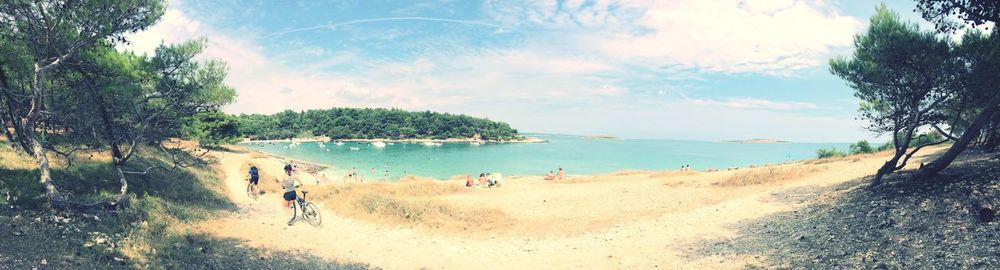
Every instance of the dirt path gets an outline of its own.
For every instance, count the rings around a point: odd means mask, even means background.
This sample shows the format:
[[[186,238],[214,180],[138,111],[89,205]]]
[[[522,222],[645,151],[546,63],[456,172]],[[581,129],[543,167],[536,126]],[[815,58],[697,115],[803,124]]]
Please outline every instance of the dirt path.
[[[289,227],[277,193],[266,194],[257,201],[248,200],[245,195],[242,168],[249,160],[248,153],[225,153],[221,163],[226,174],[231,199],[241,207],[241,212],[233,217],[201,223],[199,229],[213,235],[246,239],[250,245],[281,250],[304,250],[324,258],[364,263],[387,269],[454,269],[617,268],[636,269],[675,268],[698,269],[713,268],[732,269],[763,260],[763,257],[725,258],[709,254],[690,254],[701,243],[736,237],[733,225],[804,207],[803,201],[836,194],[800,194],[789,191],[837,185],[867,175],[880,165],[885,157],[873,156],[821,165],[824,171],[782,183],[730,188],[719,187],[707,184],[729,176],[733,172],[721,172],[662,178],[653,177],[648,174],[592,177],[578,183],[555,184],[532,177],[513,180],[505,187],[495,191],[487,190],[443,196],[438,200],[458,204],[488,205],[533,226],[527,226],[531,233],[508,234],[484,232],[483,237],[465,238],[458,234],[369,222],[340,216],[330,211],[323,211],[323,227],[316,228],[302,222]]]

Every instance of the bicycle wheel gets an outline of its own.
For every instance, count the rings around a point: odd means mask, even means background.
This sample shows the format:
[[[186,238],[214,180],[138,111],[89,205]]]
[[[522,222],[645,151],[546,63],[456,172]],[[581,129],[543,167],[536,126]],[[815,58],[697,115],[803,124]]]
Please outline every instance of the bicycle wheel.
[[[305,206],[302,215],[306,220],[309,223],[314,226],[320,226],[322,221],[320,212],[318,208],[314,203],[309,202],[305,204]]]
[[[254,200],[258,200],[259,193],[256,189],[251,186],[248,186],[247,191],[248,196]]]

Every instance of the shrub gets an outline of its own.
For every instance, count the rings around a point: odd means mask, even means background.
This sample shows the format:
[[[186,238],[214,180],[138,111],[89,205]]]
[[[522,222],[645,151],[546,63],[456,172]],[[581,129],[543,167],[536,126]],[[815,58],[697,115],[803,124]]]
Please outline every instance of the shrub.
[[[875,150],[870,144],[867,140],[862,140],[850,145],[850,153],[853,154],[864,154],[871,153],[875,152]]]
[[[817,154],[818,158],[823,159],[823,158],[842,157],[847,156],[847,153],[837,150],[836,147],[833,147],[829,149],[821,149],[817,150]]]

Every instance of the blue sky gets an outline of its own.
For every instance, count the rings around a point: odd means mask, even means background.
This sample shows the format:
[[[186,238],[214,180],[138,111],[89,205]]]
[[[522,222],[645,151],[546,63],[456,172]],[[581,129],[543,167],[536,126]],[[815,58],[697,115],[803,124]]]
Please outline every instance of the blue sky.
[[[827,71],[827,61],[832,56],[849,54],[853,36],[864,29],[878,1],[797,0],[555,1],[172,1],[161,23],[132,37],[129,49],[147,53],[160,43],[205,37],[210,45],[202,57],[226,61],[231,71],[226,82],[238,90],[237,101],[224,109],[232,113],[271,113],[287,109],[297,110],[335,107],[389,107],[459,113],[505,121],[524,132],[615,135],[624,137],[711,140],[765,138],[809,142],[843,142],[876,137],[862,129],[864,123],[855,119],[857,103],[850,88]],[[888,5],[909,19],[919,20],[910,1],[887,1]]]

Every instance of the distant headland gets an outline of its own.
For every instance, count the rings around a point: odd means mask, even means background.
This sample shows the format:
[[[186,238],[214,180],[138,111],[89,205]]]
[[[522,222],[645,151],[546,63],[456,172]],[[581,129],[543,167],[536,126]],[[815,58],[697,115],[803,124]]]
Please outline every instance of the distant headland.
[[[759,139],[755,139],[737,140],[724,141],[722,142],[731,143],[791,143],[788,141],[769,139],[765,139],[757,138]]]
[[[583,137],[586,139],[602,139],[606,140],[621,139],[620,137],[611,136],[605,135],[594,135],[590,136]]]

